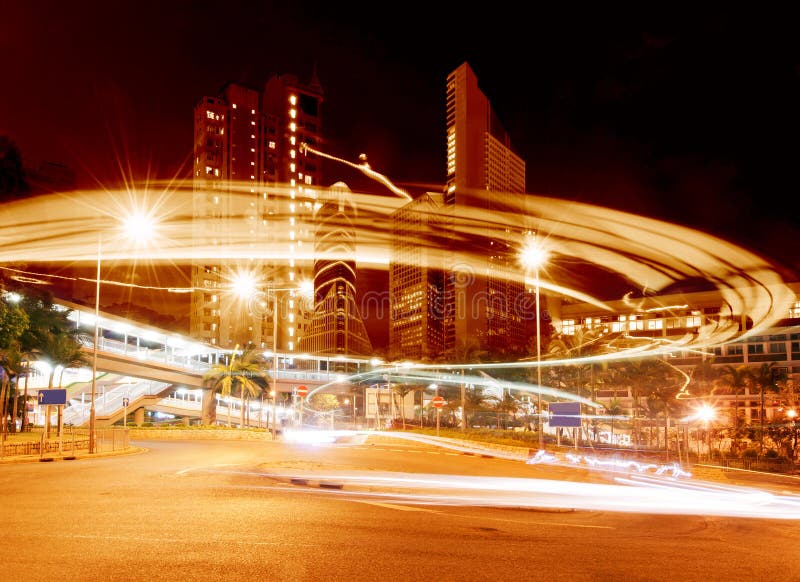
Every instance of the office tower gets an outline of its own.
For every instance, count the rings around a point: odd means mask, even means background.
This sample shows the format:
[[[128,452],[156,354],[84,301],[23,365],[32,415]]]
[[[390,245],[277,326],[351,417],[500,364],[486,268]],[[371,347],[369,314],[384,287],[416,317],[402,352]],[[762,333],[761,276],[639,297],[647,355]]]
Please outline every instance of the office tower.
[[[329,188],[319,192],[317,209],[314,215],[315,230],[314,267],[314,313],[310,324],[300,343],[300,351],[313,355],[329,355],[372,356],[371,342],[359,312],[356,297],[356,229],[357,209],[349,189],[344,183],[338,182]]]
[[[203,97],[195,108],[193,221],[195,244],[205,251],[193,261],[190,330],[191,336],[228,348],[250,344],[273,349],[273,337],[277,335],[277,349],[283,352],[294,352],[310,316],[306,302],[295,300],[296,290],[309,275],[313,250],[313,213],[316,187],[321,181],[321,168],[317,160],[303,155],[301,144],[317,145],[321,134],[322,89],[314,72],[310,84],[301,84],[295,75],[276,75],[270,78],[261,91],[230,82],[214,97]],[[279,305],[278,333],[274,333],[272,307],[277,296]]]
[[[450,243],[446,228],[450,221],[443,215],[444,199],[442,194],[426,193],[394,212],[389,278],[391,314],[389,330],[390,358],[420,361],[433,361],[445,351],[445,330],[452,325],[452,303],[446,301],[444,259],[442,252]]]
[[[481,348],[492,353],[523,354],[527,342],[526,321],[530,314],[522,313],[519,307],[525,303],[520,299],[525,292],[524,281],[519,266],[518,251],[508,243],[519,237],[501,222],[486,221],[486,226],[475,230],[471,218],[477,216],[502,216],[503,212],[516,211],[512,200],[525,193],[525,163],[513,150],[509,136],[479,86],[477,76],[466,62],[448,75],[446,98],[446,163],[447,181],[445,198],[456,221],[455,232],[469,231],[473,236],[473,244],[466,261],[462,252],[449,267],[448,293],[452,293],[456,315],[445,342],[449,346],[455,346],[458,337],[468,341],[477,341]]]
[[[414,202],[396,215],[402,235],[395,238],[392,269],[391,295],[393,303],[390,339],[390,350],[395,358],[435,358],[447,353],[453,356],[469,345],[491,353],[524,354],[527,341],[526,320],[532,316],[519,310],[525,290],[516,250],[507,242],[516,238],[502,220],[492,221],[491,217],[511,210],[514,197],[525,192],[525,163],[512,149],[509,137],[479,86],[477,77],[466,62],[448,74],[446,88],[446,188],[441,202],[442,211],[436,213],[437,228],[448,233],[447,252],[435,262],[417,263],[410,248],[428,226],[423,218],[428,212],[417,212]],[[423,290],[436,288],[436,299],[432,302]],[[422,206],[436,207],[432,197]],[[421,340],[441,335],[441,341]],[[417,346],[410,337],[419,338],[423,343]],[[420,287],[407,287],[410,279]],[[403,266],[394,267],[394,260],[402,261]]]

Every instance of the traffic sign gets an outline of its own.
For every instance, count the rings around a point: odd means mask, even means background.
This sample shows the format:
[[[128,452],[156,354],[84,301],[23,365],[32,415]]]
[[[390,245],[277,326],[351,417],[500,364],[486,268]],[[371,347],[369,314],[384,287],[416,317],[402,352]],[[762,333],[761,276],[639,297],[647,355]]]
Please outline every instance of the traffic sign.
[[[46,389],[44,390],[40,390],[38,396],[38,401],[40,405],[66,405],[66,389]]]
[[[125,407],[129,406],[129,398],[127,397],[123,397],[123,406]]]
[[[297,388],[297,394],[302,398],[304,398],[308,393],[308,388],[304,385],[302,385]]]
[[[431,400],[432,404],[435,408],[440,409],[444,406],[445,402],[443,397],[441,396],[436,396]]]

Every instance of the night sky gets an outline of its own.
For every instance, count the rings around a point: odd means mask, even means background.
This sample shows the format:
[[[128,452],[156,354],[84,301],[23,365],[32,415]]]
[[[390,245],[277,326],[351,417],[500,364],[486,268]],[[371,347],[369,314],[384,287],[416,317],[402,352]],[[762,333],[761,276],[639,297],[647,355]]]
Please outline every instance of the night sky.
[[[136,173],[166,177],[188,173],[191,154],[193,108],[202,96],[215,94],[228,80],[259,86],[273,73],[294,73],[307,82],[315,65],[324,90],[325,151],[353,161],[365,152],[372,167],[403,186],[436,189],[444,182],[445,81],[448,73],[464,61],[469,62],[527,166],[527,191],[609,206],[693,227],[731,239],[800,273],[800,172],[800,39],[792,13],[750,7],[740,12],[697,9],[639,13],[608,8],[587,12],[576,4],[560,9],[534,6],[519,15],[513,3],[496,2],[469,10],[450,23],[429,11],[440,10],[430,3],[370,3],[356,9],[351,3],[210,1],[97,1],[75,2],[0,0],[0,52],[5,57],[0,78],[0,132],[12,136],[29,167],[45,160],[64,163],[108,186],[121,178],[117,155]]]

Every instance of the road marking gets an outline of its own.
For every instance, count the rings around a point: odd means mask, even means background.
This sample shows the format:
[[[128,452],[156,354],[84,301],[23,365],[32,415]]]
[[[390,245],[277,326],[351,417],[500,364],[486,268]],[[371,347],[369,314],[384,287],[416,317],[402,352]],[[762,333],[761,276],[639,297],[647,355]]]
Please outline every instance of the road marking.
[[[402,511],[407,511],[426,512],[439,514],[444,513],[440,511],[416,507],[392,504],[377,502],[361,500],[354,500],[360,503],[368,504],[386,508],[391,509]]]

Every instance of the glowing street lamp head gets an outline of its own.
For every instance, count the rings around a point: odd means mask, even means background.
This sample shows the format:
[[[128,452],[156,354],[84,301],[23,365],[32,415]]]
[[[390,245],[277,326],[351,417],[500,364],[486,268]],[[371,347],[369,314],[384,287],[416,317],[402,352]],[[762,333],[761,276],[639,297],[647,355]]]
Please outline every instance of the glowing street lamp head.
[[[247,298],[254,294],[256,287],[256,280],[252,273],[248,272],[239,272],[232,278],[232,289],[235,294],[242,298]]]
[[[313,282],[309,280],[305,280],[300,283],[299,289],[299,293],[304,296],[309,297],[313,295],[314,289]]]
[[[126,217],[123,222],[123,229],[124,233],[127,237],[137,241],[146,242],[150,240],[155,233],[156,227],[156,222],[152,216],[140,211],[135,211]]]
[[[521,252],[520,258],[523,265],[528,268],[538,268],[548,261],[548,253],[543,247],[534,241],[529,241],[523,248]]]
[[[713,407],[707,404],[702,404],[697,410],[696,414],[698,419],[708,422],[712,420],[716,417],[717,410]]]

